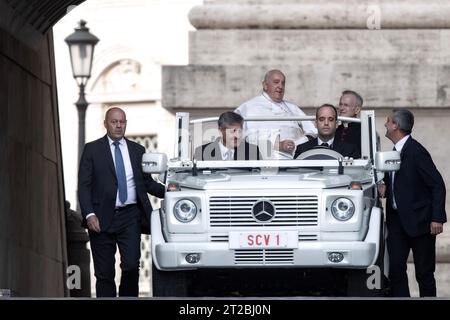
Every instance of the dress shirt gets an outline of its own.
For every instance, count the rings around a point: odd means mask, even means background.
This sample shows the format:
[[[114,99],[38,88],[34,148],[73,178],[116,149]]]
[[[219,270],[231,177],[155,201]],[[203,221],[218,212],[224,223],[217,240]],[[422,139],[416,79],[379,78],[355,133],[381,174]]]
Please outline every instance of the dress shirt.
[[[400,140],[394,145],[395,149],[400,153],[404,145],[410,136],[411,135],[407,135]],[[396,171],[392,171],[391,174],[391,187],[392,191],[394,190],[395,172]],[[392,192],[393,197],[392,202],[393,209],[397,210],[397,205],[395,199],[395,194],[396,193]]]
[[[329,148],[333,148],[332,147],[334,141],[334,137],[331,139],[327,141],[322,141],[318,136],[317,140],[318,142],[318,146],[320,146],[324,143],[327,143]]]
[[[227,157],[228,152],[231,151],[231,159],[234,159],[234,150],[232,149],[227,148],[222,142],[223,141],[219,141],[219,146],[221,154],[222,159],[225,160]]]
[[[128,196],[127,201],[123,204],[119,201],[118,190],[116,197],[116,207],[132,204],[136,204],[136,191],[133,173],[129,154],[127,144],[123,137],[119,142],[119,147],[122,154],[123,159],[125,168],[127,185],[127,192]],[[108,135],[108,139],[113,160],[115,166],[115,147],[113,143],[114,142]]]

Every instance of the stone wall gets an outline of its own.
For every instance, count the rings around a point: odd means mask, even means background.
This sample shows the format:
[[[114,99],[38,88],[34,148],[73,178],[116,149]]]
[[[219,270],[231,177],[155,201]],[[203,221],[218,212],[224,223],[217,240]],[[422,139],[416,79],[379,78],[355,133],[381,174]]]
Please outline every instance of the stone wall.
[[[66,295],[65,283],[67,262],[66,253],[64,204],[58,118],[54,69],[52,35],[32,37],[32,45],[26,43],[25,36],[21,41],[8,29],[0,28],[0,151],[0,237],[0,289],[10,289],[13,296],[58,297]]]

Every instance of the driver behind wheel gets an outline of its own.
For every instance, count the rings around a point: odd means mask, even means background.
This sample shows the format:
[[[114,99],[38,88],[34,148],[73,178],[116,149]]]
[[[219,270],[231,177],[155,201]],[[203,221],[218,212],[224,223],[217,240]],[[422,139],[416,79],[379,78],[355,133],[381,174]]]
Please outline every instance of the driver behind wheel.
[[[294,158],[297,158],[301,153],[318,147],[329,148],[341,154],[345,157],[360,158],[360,154],[356,145],[343,141],[339,139],[335,139],[335,134],[337,126],[337,110],[332,104],[324,104],[316,109],[316,118],[315,123],[318,130],[318,137],[300,145],[298,145],[295,151]]]

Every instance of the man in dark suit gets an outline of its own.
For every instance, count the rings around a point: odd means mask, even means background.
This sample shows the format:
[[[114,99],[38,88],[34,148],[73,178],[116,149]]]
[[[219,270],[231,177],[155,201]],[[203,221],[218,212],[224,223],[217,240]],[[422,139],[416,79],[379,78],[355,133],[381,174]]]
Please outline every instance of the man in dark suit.
[[[339,103],[339,116],[354,118],[357,118],[361,110],[363,103],[363,99],[357,92],[349,90],[342,91],[342,94]],[[336,131],[335,137],[340,140],[349,143],[356,145],[360,154],[361,152],[361,124],[354,122],[342,122],[338,127]]]
[[[163,198],[165,191],[164,186],[154,181],[151,176],[143,173],[141,165],[142,156],[145,151],[144,147],[125,138],[126,118],[124,111],[118,108],[111,108],[106,113],[104,123],[107,133],[104,137],[86,144],[80,162],[78,182],[78,194],[82,215],[88,227],[96,279],[96,291],[97,297],[113,297],[117,296],[115,281],[115,253],[117,244],[121,257],[121,268],[122,272],[119,290],[119,296],[138,296],[139,263],[140,253],[141,219],[149,219],[152,209],[147,193]]]
[[[330,104],[325,104],[316,109],[316,120],[315,120],[318,131],[318,137],[298,146],[295,151],[294,158],[297,158],[300,154],[304,152],[320,146],[323,147],[330,148],[344,156],[355,158],[359,158],[360,154],[358,153],[356,145],[345,142],[335,137],[337,114],[336,108]]]
[[[196,148],[194,155],[194,159],[201,160],[258,160],[262,159],[260,153],[259,148],[255,145],[242,141],[242,137],[243,119],[241,115],[233,112],[226,112],[221,114],[218,120],[218,128],[222,136],[215,141]]]
[[[436,296],[436,285],[434,276],[435,266],[435,247],[436,235],[442,233],[443,225],[446,221],[445,202],[446,191],[444,181],[436,168],[428,151],[410,135],[414,124],[414,115],[406,109],[394,109],[387,118],[385,125],[386,129],[386,137],[393,142],[395,149],[401,154],[401,165],[399,171],[385,175],[384,181],[385,185],[379,185],[380,196],[386,196],[388,239],[387,243],[389,258],[389,277],[393,296],[406,297],[410,296],[407,273],[407,259],[411,248],[413,252],[416,278],[419,286],[420,296]]]

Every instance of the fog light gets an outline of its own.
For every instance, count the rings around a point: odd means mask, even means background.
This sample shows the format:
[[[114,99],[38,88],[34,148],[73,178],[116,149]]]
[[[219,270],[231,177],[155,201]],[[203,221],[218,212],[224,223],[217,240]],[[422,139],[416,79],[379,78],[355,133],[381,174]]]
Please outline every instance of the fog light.
[[[198,253],[191,253],[186,255],[185,259],[188,263],[193,264],[198,263],[200,260],[200,254]]]
[[[328,260],[333,263],[338,263],[342,261],[344,257],[343,253],[337,252],[331,252],[329,253],[328,254]]]

